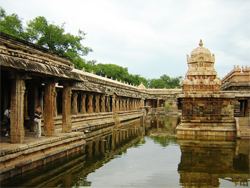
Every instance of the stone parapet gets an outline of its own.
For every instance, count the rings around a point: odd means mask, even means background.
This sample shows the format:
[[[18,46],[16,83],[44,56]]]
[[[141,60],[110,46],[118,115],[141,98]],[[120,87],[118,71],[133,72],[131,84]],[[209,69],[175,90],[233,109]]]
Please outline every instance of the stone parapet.
[[[234,69],[230,72],[223,78],[222,79],[222,83],[221,90],[250,90],[250,67],[247,66],[240,68],[239,64],[238,66],[234,66]]]

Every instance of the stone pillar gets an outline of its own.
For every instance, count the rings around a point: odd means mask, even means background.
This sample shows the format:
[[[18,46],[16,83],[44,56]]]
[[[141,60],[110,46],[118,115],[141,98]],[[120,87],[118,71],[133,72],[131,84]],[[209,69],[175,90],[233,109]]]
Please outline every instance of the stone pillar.
[[[54,99],[54,117],[57,117],[58,113],[57,112],[57,92],[55,88]]]
[[[106,99],[106,103],[107,111],[108,112],[112,111],[110,109],[110,96],[108,95]]]
[[[124,107],[125,107],[124,103],[124,99],[123,98],[121,99],[122,103],[122,111],[125,111]]]
[[[112,95],[112,112],[115,112],[116,110],[115,99],[116,99],[115,95]]]
[[[95,96],[95,112],[98,113],[100,112],[100,103],[99,105],[100,101],[100,96],[101,95],[97,94]]]
[[[101,97],[101,112],[105,112],[105,95],[104,93]]]
[[[122,101],[123,103],[121,96],[119,99],[119,107],[120,111],[123,111],[122,105]]]
[[[93,113],[93,94],[89,94],[88,97],[88,113]]]
[[[25,86],[25,82],[23,79],[17,78],[12,81],[11,90],[11,120],[10,118],[11,125],[10,123],[11,131],[10,133],[11,137],[11,142],[14,143],[23,143],[24,141],[25,132],[24,129],[24,100]]]
[[[160,102],[158,98],[157,101],[157,108],[159,108],[160,107],[159,102]]]
[[[44,130],[45,136],[54,136],[55,131],[54,120],[54,98],[55,86],[55,82],[51,81],[49,81],[45,83],[44,92],[44,126]]]
[[[84,92],[81,96],[81,113],[84,114],[86,113],[86,103],[85,105],[86,99],[86,95]]]
[[[72,132],[71,115],[71,104],[72,86],[68,83],[64,83],[63,85],[62,102],[62,133],[68,133]]]
[[[120,110],[120,101],[119,100],[121,99],[117,97],[116,100],[116,111],[119,112]]]
[[[139,109],[138,108],[138,99],[135,99],[135,110]]]
[[[132,110],[133,110],[133,99],[130,99],[130,105],[129,109]]]
[[[141,107],[145,106],[144,105],[144,99],[142,97],[141,102],[140,108]]]
[[[78,92],[74,91],[73,94],[73,101],[72,105],[73,109],[72,110],[72,114],[76,115],[78,112],[77,100],[78,96]]]
[[[25,87],[26,90],[24,94],[24,119],[27,120],[29,119],[28,112],[28,91]]]
[[[43,113],[44,111],[44,90],[43,92],[42,90],[41,95],[39,99],[39,105],[41,108]]]
[[[129,103],[130,105],[129,100],[128,98],[127,100],[127,104],[125,105],[127,105],[126,109],[127,111],[131,109],[128,107],[130,107]]]

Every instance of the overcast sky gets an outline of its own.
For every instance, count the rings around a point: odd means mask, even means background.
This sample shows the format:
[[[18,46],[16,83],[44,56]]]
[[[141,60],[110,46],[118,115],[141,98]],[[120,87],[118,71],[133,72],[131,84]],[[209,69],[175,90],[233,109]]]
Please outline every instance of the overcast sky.
[[[15,13],[22,18],[24,23],[38,16],[44,16],[47,20],[59,25],[65,22],[65,27],[66,31],[76,35],[79,29],[87,33],[86,38],[83,42],[84,45],[92,48],[93,52],[88,55],[86,59],[96,59],[98,63],[110,63],[119,65],[128,68],[128,71],[133,74],[139,74],[146,78],[158,78],[165,73],[171,77],[184,76],[188,69],[187,64],[186,55],[191,53],[194,48],[198,47],[199,40],[203,39],[204,47],[208,48],[211,52],[215,54],[215,68],[220,78],[224,77],[226,74],[232,70],[234,65],[250,65],[250,0],[0,0],[0,5],[8,14]]]

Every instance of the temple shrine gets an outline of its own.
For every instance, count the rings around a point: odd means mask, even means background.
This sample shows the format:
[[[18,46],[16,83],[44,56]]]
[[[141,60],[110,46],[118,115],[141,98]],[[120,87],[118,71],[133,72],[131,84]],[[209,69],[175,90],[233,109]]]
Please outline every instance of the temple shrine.
[[[230,93],[224,93],[220,91],[221,84],[221,80],[217,79],[217,73],[214,68],[215,57],[207,48],[203,47],[203,43],[201,39],[199,45],[199,46],[191,52],[191,57],[187,56],[187,62],[189,68],[184,79],[181,84],[182,86],[182,94],[179,95],[179,100],[181,105],[182,111],[182,115],[181,124],[177,128],[177,134],[194,135],[203,135],[226,136],[234,136],[236,131],[234,113],[234,103],[235,95]]]

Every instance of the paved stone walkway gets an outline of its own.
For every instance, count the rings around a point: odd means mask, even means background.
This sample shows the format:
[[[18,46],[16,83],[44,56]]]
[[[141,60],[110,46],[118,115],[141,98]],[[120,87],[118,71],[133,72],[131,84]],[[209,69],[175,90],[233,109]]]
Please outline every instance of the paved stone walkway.
[[[51,137],[42,136],[39,138],[35,137],[36,133],[37,132],[31,132],[28,130],[25,131],[25,136],[24,143],[19,143],[15,144],[11,143],[11,141],[10,136],[5,136],[3,135],[5,134],[1,133],[0,142],[0,153],[1,155],[7,152],[7,153],[11,153],[15,152],[29,148],[38,146],[55,142],[66,139],[67,138],[73,137],[84,136],[84,133],[79,132],[67,133],[55,133],[55,136]]]

